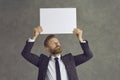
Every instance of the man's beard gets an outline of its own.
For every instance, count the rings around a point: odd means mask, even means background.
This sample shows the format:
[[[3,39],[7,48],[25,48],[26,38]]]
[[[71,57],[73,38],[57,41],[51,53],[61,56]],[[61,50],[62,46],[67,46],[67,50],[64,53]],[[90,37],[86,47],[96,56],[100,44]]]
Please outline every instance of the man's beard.
[[[58,46],[54,49],[52,49],[50,50],[51,54],[56,55],[54,54],[58,54],[62,52],[62,47],[60,46]]]

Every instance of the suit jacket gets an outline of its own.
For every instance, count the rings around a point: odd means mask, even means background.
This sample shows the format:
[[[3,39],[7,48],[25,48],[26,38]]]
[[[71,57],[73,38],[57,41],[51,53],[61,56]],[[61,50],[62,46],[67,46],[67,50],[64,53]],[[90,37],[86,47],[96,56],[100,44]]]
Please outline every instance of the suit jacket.
[[[83,51],[83,54],[79,54],[75,56],[74,56],[70,53],[67,54],[61,57],[62,60],[64,64],[67,71],[68,79],[71,80],[78,80],[78,78],[76,70],[76,66],[77,66],[89,60],[93,56],[88,44],[88,42],[86,39],[86,43],[82,43],[80,42],[81,47]],[[38,67],[39,68],[38,79],[39,80],[45,80],[45,78],[46,74],[49,61],[50,57],[45,56],[47,55],[41,54],[40,56],[34,55],[36,54],[31,53],[31,50],[34,44],[34,42],[30,42],[26,41],[26,44],[21,54],[22,54],[23,57],[31,63]]]

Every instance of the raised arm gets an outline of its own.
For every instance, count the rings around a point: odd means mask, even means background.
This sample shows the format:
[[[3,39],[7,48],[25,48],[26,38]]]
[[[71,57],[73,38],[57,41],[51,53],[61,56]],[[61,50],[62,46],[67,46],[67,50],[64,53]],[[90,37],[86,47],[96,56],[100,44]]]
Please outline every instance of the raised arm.
[[[34,33],[32,37],[30,38],[32,39],[27,40],[24,48],[23,49],[22,53],[21,53],[23,57],[31,63],[38,67],[39,58],[40,57],[36,55],[32,53],[31,54],[31,50],[33,46],[35,41],[39,35],[42,31],[42,27],[38,26],[34,28]]]
[[[83,54],[81,54],[74,56],[75,64],[77,66],[87,61],[93,57],[93,55],[89,47],[88,42],[88,41],[83,39],[82,35],[83,31],[77,28],[76,27],[73,31],[74,35],[75,33],[77,37],[80,42],[81,47],[83,51]]]

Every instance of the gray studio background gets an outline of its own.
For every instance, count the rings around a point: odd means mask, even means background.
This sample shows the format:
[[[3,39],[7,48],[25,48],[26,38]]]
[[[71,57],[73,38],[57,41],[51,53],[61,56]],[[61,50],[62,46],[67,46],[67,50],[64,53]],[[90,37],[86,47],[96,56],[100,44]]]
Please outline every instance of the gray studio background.
[[[38,69],[34,66],[28,62],[21,56],[21,52],[25,44],[25,42],[28,38],[32,36],[34,26],[39,25],[39,8],[63,8],[76,7],[77,9],[77,21],[79,26],[78,27],[84,30],[83,35],[85,40],[86,38],[89,42],[90,47],[94,55],[92,59],[76,68],[78,69],[77,70],[78,74],[80,80],[120,80],[120,0],[0,0],[0,80],[37,80],[38,73]],[[71,34],[67,34],[63,35],[57,35],[64,49],[64,54],[71,52],[75,55],[81,53],[82,53],[82,51],[78,41],[75,35]],[[40,36],[35,43],[34,48],[33,46],[32,52],[39,56],[41,54],[39,53],[44,53],[48,54],[44,51],[43,42],[44,40],[47,35],[40,35]]]

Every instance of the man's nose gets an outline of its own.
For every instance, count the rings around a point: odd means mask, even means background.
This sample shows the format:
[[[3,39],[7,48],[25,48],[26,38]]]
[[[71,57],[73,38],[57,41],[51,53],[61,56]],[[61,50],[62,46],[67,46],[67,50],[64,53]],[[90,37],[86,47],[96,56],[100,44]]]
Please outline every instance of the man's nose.
[[[57,46],[61,46],[60,45],[57,41],[56,44]]]

